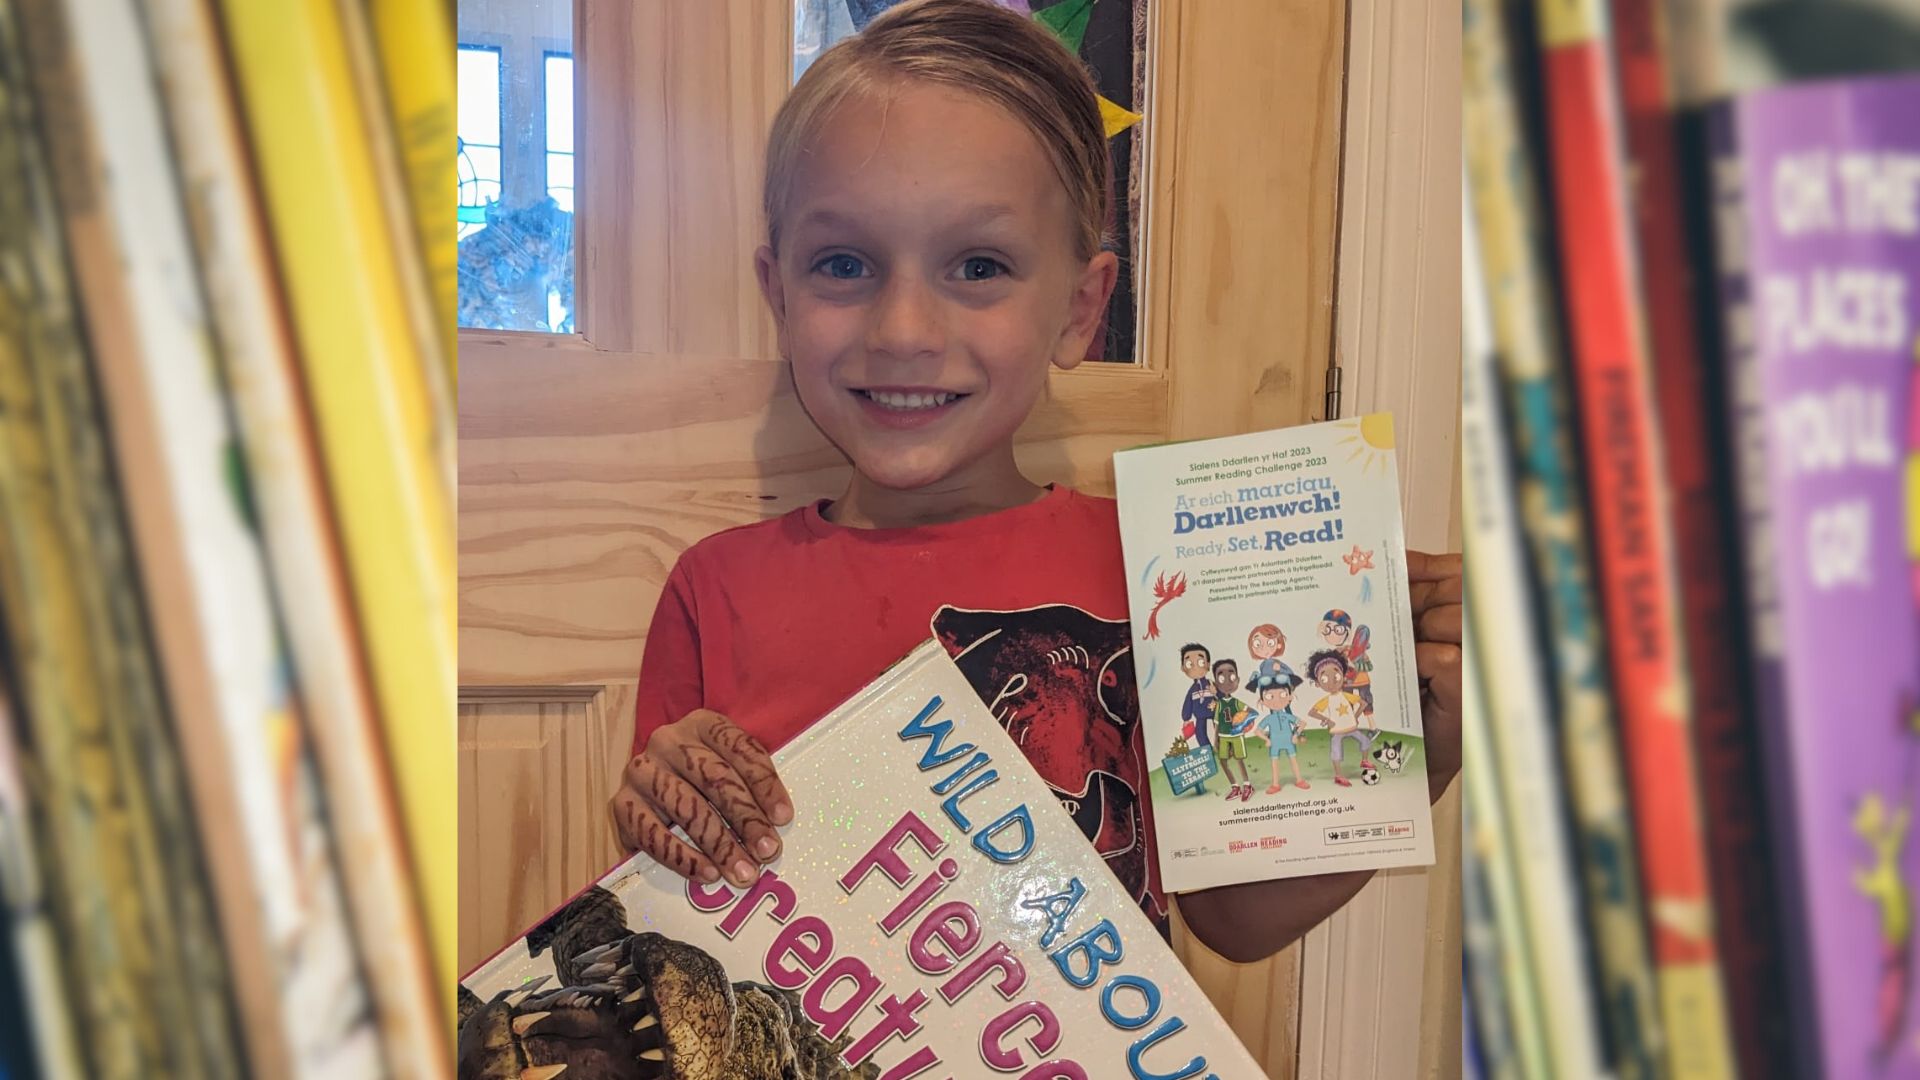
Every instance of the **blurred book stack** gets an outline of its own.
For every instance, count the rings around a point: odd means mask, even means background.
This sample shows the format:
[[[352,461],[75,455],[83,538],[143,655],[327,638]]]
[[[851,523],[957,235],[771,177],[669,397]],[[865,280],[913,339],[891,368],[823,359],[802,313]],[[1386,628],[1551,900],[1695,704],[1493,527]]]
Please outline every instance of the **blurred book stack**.
[[[1920,847],[1909,826],[1920,805],[1920,122],[1920,8],[1891,0],[1466,0],[1463,65],[1465,142],[1463,447],[1469,598],[1467,972],[1474,1074],[1492,1077],[1920,1077],[1920,960],[1913,931]]]
[[[435,176],[453,186],[451,13],[437,0],[0,0],[0,1077],[448,1076],[453,913],[452,288],[453,219],[432,213]]]

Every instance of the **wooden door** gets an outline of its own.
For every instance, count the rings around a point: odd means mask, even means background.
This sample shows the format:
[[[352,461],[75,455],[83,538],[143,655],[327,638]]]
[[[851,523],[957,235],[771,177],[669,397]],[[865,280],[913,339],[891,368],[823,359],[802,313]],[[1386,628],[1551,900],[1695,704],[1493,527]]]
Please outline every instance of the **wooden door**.
[[[790,81],[792,17],[784,1],[580,0],[576,15],[578,336],[466,331],[460,336],[461,956],[463,971],[489,954],[616,859],[603,804],[627,756],[634,682],[656,593],[679,551],[705,535],[839,493],[848,465],[806,420],[775,351],[773,326],[753,283],[750,256],[761,240],[759,159],[765,131]],[[1139,363],[1093,363],[1052,375],[1047,397],[1018,437],[1018,455],[1032,476],[1110,494],[1112,451],[1143,442],[1216,435],[1318,419],[1334,341],[1335,260],[1347,47],[1345,0],[1157,0],[1150,8]],[[1294,1076],[1299,1058],[1299,947],[1259,965],[1231,966],[1183,937],[1181,953],[1272,1075]]]

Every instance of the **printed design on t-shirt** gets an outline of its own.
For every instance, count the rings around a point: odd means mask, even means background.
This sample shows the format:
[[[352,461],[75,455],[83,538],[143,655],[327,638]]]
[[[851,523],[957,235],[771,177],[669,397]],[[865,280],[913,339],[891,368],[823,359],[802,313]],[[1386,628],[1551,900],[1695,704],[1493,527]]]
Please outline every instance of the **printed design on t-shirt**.
[[[1157,871],[1147,853],[1138,779],[1145,774],[1138,722],[1139,710],[1127,621],[1102,619],[1071,605],[1058,604],[1013,611],[982,611],[943,606],[933,615],[931,629],[983,700],[1065,806],[1119,880],[1158,924],[1166,918],[1165,906],[1157,887]]]

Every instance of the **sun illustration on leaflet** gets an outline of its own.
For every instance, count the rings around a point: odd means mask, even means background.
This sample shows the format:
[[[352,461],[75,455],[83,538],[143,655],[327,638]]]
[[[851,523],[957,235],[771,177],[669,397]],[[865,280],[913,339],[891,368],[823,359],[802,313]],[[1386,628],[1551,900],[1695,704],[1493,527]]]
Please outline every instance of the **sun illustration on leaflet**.
[[[1345,458],[1346,462],[1360,461],[1363,476],[1376,470],[1385,471],[1394,447],[1394,435],[1391,413],[1376,413],[1339,422],[1335,425],[1348,432],[1336,440],[1335,453],[1350,450]]]

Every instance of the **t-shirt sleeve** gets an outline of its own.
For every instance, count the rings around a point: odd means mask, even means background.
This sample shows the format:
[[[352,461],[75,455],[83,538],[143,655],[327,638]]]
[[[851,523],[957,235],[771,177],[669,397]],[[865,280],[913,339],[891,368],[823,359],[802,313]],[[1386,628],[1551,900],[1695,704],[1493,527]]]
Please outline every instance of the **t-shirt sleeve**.
[[[635,724],[632,752],[637,755],[654,729],[676,721],[702,705],[704,699],[698,625],[690,572],[683,557],[668,575],[647,633],[636,691]]]

